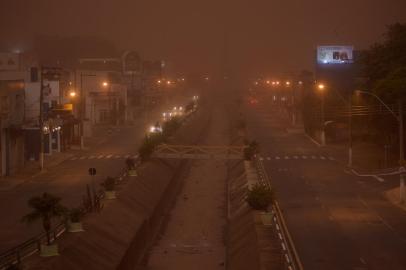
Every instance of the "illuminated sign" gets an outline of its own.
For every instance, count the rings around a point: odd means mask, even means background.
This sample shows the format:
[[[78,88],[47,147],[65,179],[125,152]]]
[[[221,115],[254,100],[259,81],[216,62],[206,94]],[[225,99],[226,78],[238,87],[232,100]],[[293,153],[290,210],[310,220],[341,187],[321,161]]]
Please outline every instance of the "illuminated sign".
[[[353,46],[318,46],[317,49],[317,60],[318,64],[338,64],[353,63]]]

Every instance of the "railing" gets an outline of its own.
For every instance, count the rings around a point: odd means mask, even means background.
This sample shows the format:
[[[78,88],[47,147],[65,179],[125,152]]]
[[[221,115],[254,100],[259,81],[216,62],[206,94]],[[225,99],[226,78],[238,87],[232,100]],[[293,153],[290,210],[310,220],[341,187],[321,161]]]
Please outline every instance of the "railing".
[[[293,270],[303,270],[303,267],[295,247],[291,236],[289,232],[281,210],[277,201],[275,199],[272,208],[273,220],[280,240],[286,263],[286,269]],[[271,190],[271,184],[268,176],[261,160],[259,157],[255,157],[254,162],[258,175],[259,180],[262,185],[268,186]]]
[[[243,159],[245,146],[214,146],[192,145],[177,145],[159,144],[153,153],[153,157],[164,158],[187,159]]]
[[[17,265],[21,263],[23,259],[35,253],[40,251],[41,245],[47,243],[47,237],[46,233],[42,233],[24,242],[23,243],[0,254],[0,270],[4,270],[13,265]],[[100,189],[96,190],[94,186],[86,185],[87,192],[83,199],[81,206],[84,210],[86,214],[93,212],[98,212],[104,207],[101,203],[104,196],[104,192]],[[51,239],[51,244],[60,236],[66,231],[66,226],[65,222],[61,222],[54,226],[50,233]],[[123,183],[126,175],[126,169],[119,175],[121,176],[115,178],[116,180],[116,184],[119,185]],[[140,163],[137,158],[136,165],[136,169],[140,164]]]
[[[23,259],[39,251],[42,244],[45,244],[47,241],[47,237],[46,233],[42,233],[11,249],[1,254],[0,255],[0,270],[6,269],[12,265],[16,264],[20,264]],[[65,232],[65,223],[60,223],[54,227],[50,233],[51,239],[51,243],[55,241],[59,236]]]
[[[40,251],[41,245],[46,243],[47,236],[46,233],[42,233],[26,241],[19,245],[0,254],[0,270],[6,269],[11,266],[20,264],[23,259],[35,253]],[[103,207],[101,202],[104,196],[103,190],[96,190],[94,183],[86,186],[86,194],[83,199],[81,206],[84,210],[86,214],[93,212],[99,212]],[[54,227],[50,232],[51,238],[51,243],[53,242],[66,231],[66,224],[62,222]],[[117,186],[118,185],[122,184],[127,175],[127,169],[124,169],[120,176],[115,178]],[[195,109],[185,115],[183,119],[184,120],[191,116],[198,109]],[[142,161],[138,158],[135,161],[135,169],[139,167]]]

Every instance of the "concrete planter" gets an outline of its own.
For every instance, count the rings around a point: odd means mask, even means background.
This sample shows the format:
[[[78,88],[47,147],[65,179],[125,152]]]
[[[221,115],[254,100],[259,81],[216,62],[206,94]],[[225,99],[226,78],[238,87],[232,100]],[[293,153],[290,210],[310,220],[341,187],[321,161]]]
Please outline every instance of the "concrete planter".
[[[137,175],[137,173],[135,169],[131,169],[133,170],[128,170],[128,176],[132,177],[136,177]]]
[[[82,232],[84,231],[83,227],[82,222],[70,222],[68,225],[68,229],[67,227],[68,232],[72,232],[73,233],[78,232]]]
[[[260,213],[261,220],[263,225],[267,226],[271,226],[273,222],[273,216],[274,216],[272,212],[264,212]]]
[[[59,255],[58,250],[58,246],[55,242],[55,244],[47,245],[41,245],[40,251],[40,255],[41,257],[45,257],[58,256]]]
[[[105,198],[108,200],[116,199],[116,191],[105,191]]]

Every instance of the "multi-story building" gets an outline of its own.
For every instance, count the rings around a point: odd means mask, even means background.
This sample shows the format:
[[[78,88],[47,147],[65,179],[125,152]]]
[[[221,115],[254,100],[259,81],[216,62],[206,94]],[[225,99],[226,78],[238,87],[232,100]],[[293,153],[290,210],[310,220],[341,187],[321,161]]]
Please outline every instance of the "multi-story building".
[[[25,97],[24,88],[24,83],[27,78],[26,73],[20,70],[20,57],[18,54],[6,53],[2,53],[0,56],[0,149],[1,153],[0,158],[0,172],[2,176],[8,175],[12,174],[24,166],[24,137],[23,133],[24,113],[25,115],[24,106]]]

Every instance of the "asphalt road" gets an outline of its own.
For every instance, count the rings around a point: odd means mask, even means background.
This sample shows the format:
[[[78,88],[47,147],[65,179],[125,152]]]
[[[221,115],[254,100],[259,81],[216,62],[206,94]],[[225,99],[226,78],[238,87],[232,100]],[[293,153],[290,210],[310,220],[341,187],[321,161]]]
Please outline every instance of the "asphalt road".
[[[87,141],[88,150],[77,151],[73,151],[74,156],[53,167],[47,169],[44,173],[28,178],[22,183],[8,190],[0,190],[0,210],[3,214],[0,220],[0,252],[4,251],[17,245],[42,232],[41,222],[30,225],[25,224],[20,221],[22,216],[30,211],[27,205],[28,199],[33,196],[48,192],[61,197],[64,205],[70,207],[78,206],[83,201],[83,196],[86,192],[86,184],[91,184],[92,180],[88,173],[88,169],[92,167],[96,168],[97,174],[94,179],[96,186],[104,179],[108,176],[116,177],[120,175],[125,168],[125,159],[130,156],[135,156],[148,127],[156,122],[160,117],[162,112],[162,108],[157,108],[145,117],[139,118],[133,126],[112,127],[109,133],[99,131],[107,128],[98,128],[94,136]],[[183,105],[187,102],[185,97],[180,97],[175,99],[164,107],[167,109],[173,106]]]
[[[270,177],[289,229],[305,269],[319,270],[374,269],[397,270],[406,269],[406,212],[389,203],[383,196],[381,192],[398,185],[398,180],[390,178],[379,181],[372,177],[359,177],[349,174],[342,162],[335,157],[328,149],[318,147],[303,135],[290,133],[286,130],[290,122],[286,118],[268,103],[250,104],[246,102],[245,111],[249,137],[259,142],[265,167]]]

